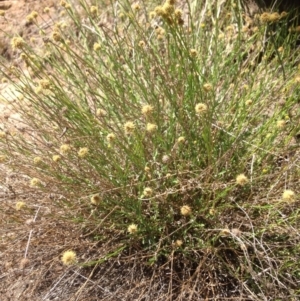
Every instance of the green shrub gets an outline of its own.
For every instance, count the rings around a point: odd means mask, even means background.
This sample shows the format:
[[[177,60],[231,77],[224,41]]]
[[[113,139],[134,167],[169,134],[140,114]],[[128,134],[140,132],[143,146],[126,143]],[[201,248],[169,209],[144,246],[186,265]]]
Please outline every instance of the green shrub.
[[[111,231],[118,234],[124,246],[137,246],[149,253],[150,262],[156,261],[158,254],[184,253],[191,261],[194,250],[215,254],[209,264],[221,267],[237,279],[253,278],[256,285],[243,282],[255,295],[265,290],[267,281],[283,281],[284,273],[291,272],[281,246],[276,241],[287,237],[289,229],[298,229],[299,221],[297,202],[299,171],[295,138],[299,131],[299,104],[298,100],[300,75],[297,67],[298,53],[294,50],[295,32],[284,29],[284,16],[271,21],[243,16],[239,2],[225,2],[221,5],[214,1],[203,3],[195,1],[173,5],[172,0],[159,7],[147,2],[133,6],[125,1],[104,10],[97,3],[92,6],[81,0],[78,6],[65,6],[68,17],[64,23],[55,23],[51,36],[43,36],[44,46],[38,53],[29,42],[14,37],[11,44],[24,62],[24,68],[3,69],[4,75],[9,78],[22,96],[12,104],[23,117],[24,131],[11,128],[1,132],[1,156],[7,165],[29,177],[28,189],[36,189],[64,197],[64,202],[56,197],[56,205],[65,208],[65,215],[88,226],[92,236],[98,228],[103,229],[100,240],[111,240]],[[226,256],[229,249],[239,261],[233,264]],[[281,196],[287,188],[293,192],[289,198]],[[276,31],[267,31],[270,25],[275,26]],[[270,267],[270,262],[278,260],[278,264]]]

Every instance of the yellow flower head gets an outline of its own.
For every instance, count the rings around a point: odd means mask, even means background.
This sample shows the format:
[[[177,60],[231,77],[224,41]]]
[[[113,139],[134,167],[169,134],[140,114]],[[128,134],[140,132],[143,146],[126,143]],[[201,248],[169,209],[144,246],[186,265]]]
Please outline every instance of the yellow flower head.
[[[61,6],[67,9],[71,7],[71,6],[67,1],[63,0],[61,0],[60,3]]]
[[[183,245],[183,241],[181,240],[176,240],[174,244],[176,247],[181,247]]]
[[[266,12],[262,13],[264,14],[261,14],[259,18],[261,22],[266,23],[269,21],[269,16],[270,14]]]
[[[101,200],[99,194],[96,194],[92,196],[91,199],[90,198],[92,204],[94,205],[98,205],[99,204]]]
[[[138,45],[140,46],[138,47],[144,48],[145,46],[145,41],[141,40],[142,41],[139,41]]]
[[[153,106],[149,105],[144,105],[142,108],[142,114],[146,116],[146,115],[150,115],[153,111],[154,110]]]
[[[170,160],[171,159],[169,155],[163,155],[162,160],[163,163],[168,163]]]
[[[52,39],[57,42],[61,41],[62,39],[62,38],[61,34],[57,31],[56,30],[52,32]]]
[[[98,43],[94,43],[93,48],[94,51],[99,51],[101,49],[101,45]]]
[[[209,213],[211,215],[215,215],[216,214],[216,210],[214,208],[210,208]]]
[[[185,141],[185,137],[182,136],[178,138],[177,141],[179,143],[184,143]]]
[[[36,11],[32,11],[29,15],[26,16],[26,20],[30,23],[34,22],[38,16],[38,13]]]
[[[173,14],[175,10],[174,5],[171,4],[167,2],[162,6],[163,12],[162,16],[169,16],[169,17]]]
[[[86,157],[89,151],[90,150],[86,147],[82,147],[84,148],[80,148],[78,152],[78,156],[81,158],[82,158]]]
[[[196,103],[195,110],[197,114],[201,114],[207,111],[207,109],[208,109],[206,104],[202,103],[198,103],[197,105]]]
[[[64,144],[60,146],[60,151],[62,154],[66,154],[70,152],[71,148],[69,144]]]
[[[36,157],[33,159],[33,163],[36,165],[38,165],[42,163],[42,158],[40,157]]]
[[[260,21],[263,23],[271,23],[279,21],[281,17],[277,12],[272,13],[264,12],[264,13],[260,15]]]
[[[90,8],[90,12],[93,17],[97,16],[98,14],[98,8],[95,6],[91,6]]]
[[[48,81],[50,80],[43,79],[39,81],[39,85],[44,89],[50,89],[51,85],[52,84]]]
[[[180,210],[180,211],[183,216],[187,216],[191,215],[192,211],[193,210],[189,207],[191,206],[185,205],[181,207]]]
[[[295,195],[294,191],[287,189],[289,190],[285,190],[282,195],[282,199],[285,201],[293,201],[295,199]]]
[[[125,134],[130,135],[128,134],[132,134],[135,129],[135,124],[133,122],[129,121],[124,124],[124,128]]]
[[[6,161],[6,156],[4,155],[0,155],[0,163],[2,163]]]
[[[195,57],[199,54],[198,53],[196,49],[190,49],[190,56]]]
[[[53,155],[52,159],[53,159],[54,162],[58,162],[62,159],[61,158],[59,155]]]
[[[155,30],[156,34],[161,36],[165,35],[165,30],[161,27],[157,27]]]
[[[154,11],[157,16],[163,17],[167,17],[166,11],[164,10],[163,6],[159,5],[160,6],[155,7]]]
[[[136,4],[133,4],[132,7],[133,10],[138,11],[140,10],[140,6],[137,2]]]
[[[152,123],[147,123],[146,127],[146,131],[150,133],[151,133],[157,130],[157,125]]]
[[[252,105],[253,101],[250,99],[249,99],[245,101],[246,106],[248,106]]]
[[[204,91],[207,92],[211,91],[213,88],[212,84],[208,83],[205,83],[203,86]]]
[[[107,112],[103,109],[99,109],[101,108],[97,109],[96,114],[96,116],[100,117],[104,117],[107,116]]]
[[[18,201],[16,204],[16,210],[18,211],[25,207],[26,205],[26,203],[22,201]]]
[[[135,234],[137,232],[138,228],[136,224],[132,224],[128,226],[128,229],[127,229],[130,234]]]
[[[286,124],[286,121],[284,120],[278,120],[277,123],[277,127],[280,129],[284,128]]]
[[[6,133],[4,131],[0,131],[0,138],[5,138],[6,137]]]
[[[220,233],[221,236],[229,236],[231,232],[230,231],[228,228],[225,228],[221,230]]]
[[[178,9],[176,9],[175,12],[175,17],[180,20],[181,18],[182,20],[182,10]]]
[[[113,133],[109,133],[111,134],[108,134],[106,138],[109,143],[111,143],[116,139],[116,135]]]
[[[37,187],[41,186],[41,181],[37,178],[32,178],[30,182],[30,185],[33,187]]]
[[[280,16],[278,12],[273,12],[275,13],[271,13],[269,16],[269,20],[267,21],[272,22],[278,22],[276,21],[280,20]]]
[[[74,251],[68,250],[70,251],[65,251],[63,254],[62,258],[61,259],[64,265],[71,265],[75,263],[76,261],[76,253]]]
[[[11,45],[13,50],[20,49],[24,48],[25,44],[25,40],[24,42],[23,38],[19,37],[14,37],[11,41]]]
[[[249,180],[248,179],[244,174],[239,174],[236,178],[236,183],[241,186],[243,186],[247,184]]]
[[[284,47],[282,46],[278,48],[278,52],[283,52],[284,51]]]
[[[151,197],[153,195],[153,191],[150,187],[146,187],[143,192],[143,195],[146,197]]]
[[[156,17],[156,13],[153,11],[152,10],[149,14],[149,16],[150,20],[154,19]]]

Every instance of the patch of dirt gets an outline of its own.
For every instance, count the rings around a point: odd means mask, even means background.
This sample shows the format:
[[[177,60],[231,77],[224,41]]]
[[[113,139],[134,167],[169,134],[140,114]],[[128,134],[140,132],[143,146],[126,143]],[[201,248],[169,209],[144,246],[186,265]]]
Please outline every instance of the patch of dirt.
[[[55,283],[61,274],[66,273],[66,268],[61,265],[58,254],[68,249],[78,250],[78,246],[84,247],[87,241],[78,241],[79,234],[75,227],[66,222],[55,222],[49,204],[45,200],[44,196],[34,194],[28,195],[23,193],[24,182],[28,180],[8,170],[0,163],[0,173],[1,177],[0,188],[0,200],[1,204],[0,217],[1,233],[0,256],[0,301],[33,300],[40,300],[38,291],[47,291],[46,287],[39,286],[46,281]],[[63,8],[59,6],[59,1],[51,0],[22,0],[6,1],[0,0],[0,12],[5,15],[0,16],[0,58],[3,65],[13,65],[18,64],[18,54],[12,51],[10,43],[13,36],[21,36],[25,40],[34,39],[37,49],[41,45],[42,39],[35,24],[29,22],[26,18],[33,10],[38,13],[37,21],[41,29],[47,33],[50,29],[51,24],[55,22]],[[0,85],[0,94],[6,101],[0,100],[0,129],[4,130],[10,124],[14,124],[15,127],[22,126],[22,119],[19,113],[14,111],[13,104],[18,94],[11,85],[3,82]],[[14,207],[17,201],[23,201],[30,205],[25,213],[19,214]],[[44,13],[44,7],[49,7],[49,13]],[[61,294],[59,300],[64,299]],[[32,211],[32,207],[37,209]]]
[[[49,26],[58,16],[62,8],[58,5],[60,1],[50,0],[20,0],[2,1],[0,0],[0,10],[4,11],[4,16],[0,16],[0,54],[4,59],[10,60],[14,58],[14,54],[11,50],[10,41],[13,36],[20,36],[25,39],[39,37],[38,28],[32,23],[25,18],[33,11],[35,11],[39,14],[36,21],[40,24],[40,29],[47,30]],[[44,13],[45,7],[49,7],[49,13]]]

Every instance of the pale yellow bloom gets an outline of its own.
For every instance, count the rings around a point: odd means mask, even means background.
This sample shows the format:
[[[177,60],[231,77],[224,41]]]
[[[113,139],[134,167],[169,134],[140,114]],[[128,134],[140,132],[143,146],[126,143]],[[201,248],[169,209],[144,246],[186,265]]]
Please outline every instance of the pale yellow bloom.
[[[141,110],[143,115],[148,115],[152,113],[154,109],[153,106],[149,105],[145,105],[141,108],[143,109]]]
[[[205,83],[203,86],[204,91],[208,92],[212,90],[213,88],[212,84],[208,83]]]
[[[71,265],[75,263],[76,261],[76,253],[73,251],[69,250],[69,251],[64,252],[61,261],[62,259],[63,264],[66,265]]]
[[[229,236],[231,232],[230,231],[228,228],[225,228],[221,230],[220,233],[221,236]]]
[[[125,134],[130,135],[128,134],[132,134],[135,129],[135,124],[133,122],[129,121],[124,124],[124,128]]]
[[[101,45],[98,43],[94,43],[93,48],[94,51],[99,51],[101,49]]]
[[[66,9],[71,7],[69,3],[67,1],[63,0],[61,0],[60,3],[61,6],[65,8],[66,8]]]
[[[282,195],[282,199],[286,201],[293,201],[295,199],[295,195],[294,191],[293,191],[289,189],[287,190],[285,190]]]
[[[34,164],[37,165],[41,164],[42,162],[42,158],[40,157],[35,157],[33,160]]]
[[[181,240],[176,240],[174,244],[175,244],[176,247],[181,247],[183,245],[183,241]]]
[[[14,37],[11,41],[11,45],[13,50],[20,49],[22,49],[25,45],[25,40],[24,42],[23,38],[19,37]]]
[[[90,8],[90,12],[93,17],[97,16],[98,14],[98,8],[95,6],[91,6]]]
[[[113,133],[109,133],[111,134],[108,134],[106,138],[109,143],[113,142],[116,138],[116,135]]]
[[[185,205],[181,207],[180,210],[181,214],[184,216],[188,216],[192,213],[192,209],[189,207],[191,206]]]
[[[37,178],[32,178],[30,181],[30,185],[33,187],[37,187],[41,185],[41,181]]]
[[[96,112],[96,116],[101,117],[105,117],[107,114],[107,112],[103,109],[98,108]]]
[[[168,163],[170,160],[171,159],[169,155],[163,155],[162,160],[163,163]]]
[[[192,57],[196,57],[198,54],[197,50],[195,49],[190,49],[190,54]]]
[[[203,103],[198,103],[197,105],[196,103],[195,110],[197,114],[201,114],[207,111],[207,105]]]
[[[185,142],[185,137],[181,136],[182,137],[179,137],[177,141],[179,142],[177,143],[181,143]]]
[[[280,128],[280,129],[285,127],[286,123],[286,121],[284,120],[278,120],[277,123],[277,127]]]
[[[136,224],[132,224],[128,226],[128,232],[131,234],[135,234],[137,232],[138,228]]]
[[[243,186],[247,184],[249,180],[248,179],[244,174],[239,174],[236,178],[236,183],[241,186]]]
[[[81,158],[82,158],[86,157],[89,151],[90,150],[86,147],[82,147],[84,148],[80,148],[78,152],[78,156]]]
[[[253,101],[250,99],[249,99],[245,101],[246,106],[248,106],[252,105]]]
[[[38,13],[36,11],[32,11],[29,15],[26,16],[26,20],[30,23],[34,21],[35,21],[38,16]]]
[[[146,131],[150,133],[151,133],[157,130],[157,125],[152,123],[147,123],[146,127]]]
[[[49,80],[43,79],[39,81],[39,85],[44,89],[49,89],[51,86],[51,82],[50,84]]]
[[[132,9],[136,11],[140,10],[140,5],[137,3],[136,3],[132,5]]]
[[[91,203],[94,205],[98,205],[99,204],[101,200],[99,194],[95,194],[97,195],[93,195],[91,198]]]
[[[151,197],[153,195],[153,191],[150,187],[146,187],[143,192],[143,195],[146,197]]]
[[[16,204],[16,210],[18,211],[25,207],[26,205],[26,203],[22,201],[18,201]]]
[[[62,159],[61,158],[59,155],[53,155],[52,159],[53,159],[54,162],[58,162]]]
[[[60,150],[62,154],[66,154],[70,152],[71,148],[69,144],[64,144],[60,146]]]

